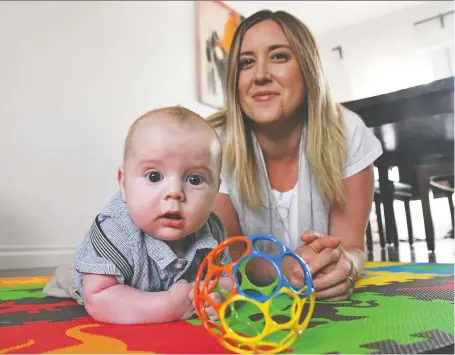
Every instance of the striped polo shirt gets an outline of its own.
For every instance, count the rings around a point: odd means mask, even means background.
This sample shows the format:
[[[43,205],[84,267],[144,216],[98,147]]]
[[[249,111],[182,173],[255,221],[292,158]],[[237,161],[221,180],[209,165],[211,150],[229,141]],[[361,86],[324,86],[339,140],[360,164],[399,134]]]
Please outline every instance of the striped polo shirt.
[[[166,242],[146,234],[135,225],[119,192],[117,192],[96,218],[75,255],[75,265],[76,275],[75,284],[76,292],[80,297],[79,302],[83,304],[82,293],[82,279],[84,273],[91,273],[115,276],[119,284],[126,284],[143,291],[155,292],[168,290],[172,284],[181,279],[194,282],[200,265],[205,256],[221,242],[226,239],[226,232],[219,218],[212,212],[209,216],[207,222],[196,232],[186,237],[185,243],[186,245],[184,258],[179,258]],[[222,255],[222,264],[230,263],[230,258],[227,248]]]

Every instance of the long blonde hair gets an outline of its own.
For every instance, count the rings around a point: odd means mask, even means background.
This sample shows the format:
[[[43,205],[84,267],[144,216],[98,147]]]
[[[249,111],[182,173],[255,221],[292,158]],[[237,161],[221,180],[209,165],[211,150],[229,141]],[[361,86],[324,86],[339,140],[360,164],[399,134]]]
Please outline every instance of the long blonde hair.
[[[227,74],[227,107],[207,118],[214,127],[225,127],[225,136],[224,157],[228,170],[232,172],[242,200],[252,209],[256,210],[262,207],[260,191],[258,166],[255,158],[250,129],[246,124],[240,107],[237,87],[238,75],[238,62],[241,44],[247,30],[256,24],[268,19],[275,21],[281,27],[289,42],[299,64],[306,87],[307,117],[307,132],[305,144],[305,154],[316,177],[319,190],[323,198],[331,205],[343,206],[345,202],[345,197],[343,185],[343,175],[346,159],[346,143],[340,107],[334,102],[327,82],[325,78],[319,53],[316,43],[309,29],[300,21],[289,13],[282,11],[272,12],[268,10],[263,10],[252,15],[243,21],[236,30],[229,55]]]

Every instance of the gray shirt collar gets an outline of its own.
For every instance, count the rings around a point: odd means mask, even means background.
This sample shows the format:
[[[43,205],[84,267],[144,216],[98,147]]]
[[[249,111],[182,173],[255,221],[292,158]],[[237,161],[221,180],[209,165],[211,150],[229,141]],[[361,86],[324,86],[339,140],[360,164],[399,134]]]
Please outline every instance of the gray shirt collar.
[[[163,271],[170,265],[179,259],[175,252],[170,248],[168,244],[161,240],[144,233],[145,242],[147,250],[147,254],[153,259],[158,267]],[[189,247],[185,252],[185,257],[186,263],[185,268],[181,271],[185,271],[194,260],[197,250],[204,249],[212,249],[216,248],[218,244],[215,238],[209,232],[209,231],[206,223],[200,230],[186,237],[192,239]]]

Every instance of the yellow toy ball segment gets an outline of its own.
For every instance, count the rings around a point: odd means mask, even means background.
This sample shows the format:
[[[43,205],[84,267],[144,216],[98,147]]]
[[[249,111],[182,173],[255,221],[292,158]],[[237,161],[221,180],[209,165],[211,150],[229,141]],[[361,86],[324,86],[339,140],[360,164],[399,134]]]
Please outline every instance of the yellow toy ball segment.
[[[249,237],[241,236],[227,239],[209,253],[203,261],[196,278],[194,293],[195,310],[208,332],[229,350],[239,353],[278,353],[288,348],[306,328],[311,318],[315,303],[315,295],[311,275],[307,264],[296,254],[271,235],[254,235]],[[276,276],[270,283],[257,285],[247,277],[248,264],[263,269],[269,268],[275,272]],[[222,264],[221,256],[231,244],[241,242],[246,246],[243,256],[229,264]],[[282,272],[282,265],[285,260],[301,267],[302,271],[302,282],[297,285],[290,282]],[[279,251],[272,254],[261,251],[262,247],[267,245],[275,247]],[[212,320],[207,313],[208,307],[219,321]],[[216,293],[221,297],[211,297]]]

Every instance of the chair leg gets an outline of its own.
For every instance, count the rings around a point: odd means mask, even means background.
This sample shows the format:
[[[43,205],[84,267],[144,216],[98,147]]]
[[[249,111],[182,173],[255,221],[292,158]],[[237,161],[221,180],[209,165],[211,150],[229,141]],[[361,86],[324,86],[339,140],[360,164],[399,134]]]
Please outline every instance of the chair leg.
[[[367,227],[366,232],[367,248],[369,252],[371,252],[373,251],[373,247],[372,232],[370,223],[369,221]]]
[[[381,204],[379,201],[375,201],[375,206],[377,221],[378,228],[378,232],[380,239],[380,244],[381,248],[384,248],[386,243],[385,242],[384,230],[383,225],[383,220],[382,215]]]
[[[451,194],[449,197],[448,195],[448,199],[450,212],[452,224],[452,228],[454,228],[454,206]]]
[[[404,202],[406,217],[407,226],[408,232],[409,243],[412,247],[413,243],[413,232],[411,215],[410,208],[410,200],[409,200],[404,201]]]

